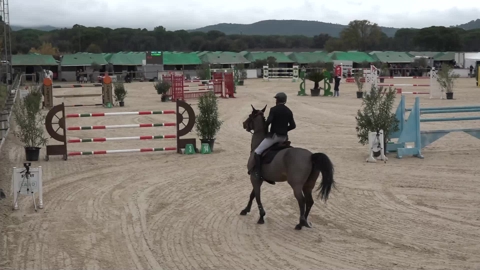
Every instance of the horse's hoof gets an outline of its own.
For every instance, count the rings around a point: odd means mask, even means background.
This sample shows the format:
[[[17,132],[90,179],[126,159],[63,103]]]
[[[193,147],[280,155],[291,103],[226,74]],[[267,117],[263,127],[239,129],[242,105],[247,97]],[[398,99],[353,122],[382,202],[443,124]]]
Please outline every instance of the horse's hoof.
[[[249,211],[248,211],[244,209],[244,210],[241,211],[240,215],[244,216],[248,214]]]
[[[295,230],[301,230],[302,229],[302,225],[300,224],[299,224],[295,226]]]
[[[264,224],[265,222],[263,218],[262,218],[258,220],[257,224]]]
[[[304,226],[308,228],[312,228],[313,226],[313,224],[311,222],[307,221],[305,223],[304,221]]]

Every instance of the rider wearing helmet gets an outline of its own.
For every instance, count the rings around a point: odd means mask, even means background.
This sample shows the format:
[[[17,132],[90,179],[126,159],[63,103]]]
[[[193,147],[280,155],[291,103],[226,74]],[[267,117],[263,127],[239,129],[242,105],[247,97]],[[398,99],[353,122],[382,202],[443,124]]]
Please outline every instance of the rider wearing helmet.
[[[254,176],[260,180],[261,178],[261,154],[267,149],[276,143],[285,142],[288,138],[288,131],[292,130],[296,128],[292,112],[285,104],[287,100],[287,96],[284,92],[280,92],[275,95],[276,105],[270,109],[269,115],[266,121],[267,130],[271,124],[270,130],[267,134],[266,138],[263,140],[255,150],[255,172]],[[274,185],[275,182],[265,180],[269,183]]]

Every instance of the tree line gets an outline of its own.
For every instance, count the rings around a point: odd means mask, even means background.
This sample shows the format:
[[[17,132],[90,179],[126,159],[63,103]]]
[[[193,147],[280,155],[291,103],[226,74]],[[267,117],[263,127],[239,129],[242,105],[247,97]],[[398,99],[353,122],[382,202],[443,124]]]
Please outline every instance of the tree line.
[[[75,25],[71,28],[60,29],[47,32],[38,30],[26,29],[12,32],[12,54],[23,54],[34,51],[46,54],[71,53],[80,52],[103,53],[126,51],[146,51],[151,50],[174,51],[231,51],[238,52],[246,50],[285,49],[314,49],[330,51],[344,51],[348,50],[369,51],[375,50],[384,51],[477,51],[480,46],[480,29],[465,30],[460,28],[435,26],[419,29],[399,29],[392,38],[383,33],[378,25],[366,20],[356,20],[349,23],[348,27],[343,30],[338,38],[321,33],[313,37],[301,36],[270,36],[248,35],[226,35],[220,31],[198,32],[189,32],[184,30],[168,31],[162,26],[155,27],[154,30],[125,28],[86,27],[81,25]],[[45,52],[40,49],[47,44],[51,44],[53,49]]]

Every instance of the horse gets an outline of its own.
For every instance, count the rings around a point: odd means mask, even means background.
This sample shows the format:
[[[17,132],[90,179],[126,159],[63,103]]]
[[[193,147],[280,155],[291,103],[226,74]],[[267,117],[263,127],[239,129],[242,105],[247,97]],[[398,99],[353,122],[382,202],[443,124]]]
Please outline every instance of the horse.
[[[255,109],[252,104],[252,112],[243,123],[243,128],[252,134],[251,147],[251,154],[247,166],[253,188],[247,206],[241,211],[240,215],[245,216],[250,212],[253,200],[255,197],[259,210],[260,217],[257,223],[264,224],[264,217],[266,213],[262,205],[261,198],[261,186],[264,179],[275,182],[283,182],[287,181],[294,191],[294,195],[298,202],[300,213],[299,223],[295,227],[296,230],[301,230],[303,226],[311,229],[312,225],[308,220],[309,213],[314,203],[312,192],[315,186],[317,179],[321,172],[322,176],[321,183],[317,190],[319,191],[318,195],[325,202],[327,201],[331,190],[335,186],[334,175],[334,167],[329,157],[323,153],[313,153],[306,149],[294,147],[290,147],[288,142],[281,145],[277,144],[266,150],[262,155],[262,180],[257,180],[251,172],[255,164],[253,154],[255,149],[267,135],[267,128],[264,113],[267,106],[260,110]]]

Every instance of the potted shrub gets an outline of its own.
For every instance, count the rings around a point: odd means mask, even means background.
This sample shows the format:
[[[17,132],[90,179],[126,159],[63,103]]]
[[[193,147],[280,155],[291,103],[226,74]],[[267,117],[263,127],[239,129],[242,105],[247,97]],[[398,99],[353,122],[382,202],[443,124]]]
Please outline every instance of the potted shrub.
[[[389,141],[391,134],[399,130],[398,126],[399,122],[396,118],[395,112],[393,109],[394,103],[396,96],[396,90],[391,88],[391,87],[384,91],[381,86],[378,90],[373,86],[368,94],[364,95],[361,110],[358,110],[357,115],[355,118],[357,123],[356,129],[359,142],[363,145],[368,144],[368,134],[371,132],[378,132],[383,129],[384,139],[384,152],[386,155],[387,142]],[[380,152],[373,155],[375,156],[380,155]]]
[[[198,107],[199,113],[196,118],[196,127],[197,135],[199,136],[201,143],[208,143],[212,151],[214,146],[215,137],[220,128],[223,122],[219,120],[218,105],[218,99],[212,91],[211,91],[206,94],[200,97],[198,101]]]
[[[358,91],[357,89],[356,95],[357,93],[357,98],[361,98],[363,97],[363,93],[364,81],[363,71],[359,71],[354,74],[354,80],[356,84]]]
[[[211,78],[211,74],[210,67],[208,64],[204,63],[203,64],[197,67],[196,69],[196,73],[197,77],[201,80],[210,80]]]
[[[449,99],[453,99],[453,92],[454,84],[456,80],[460,76],[457,74],[453,73],[453,68],[450,66],[446,64],[442,64],[441,68],[437,73],[437,80],[441,88],[442,92],[446,92],[446,98]]]
[[[171,86],[171,85],[169,82],[165,81],[159,81],[154,83],[154,87],[159,95],[161,95],[161,101],[163,102],[167,101],[169,97],[167,94]]]
[[[37,90],[33,90],[17,103],[13,109],[13,113],[16,124],[13,134],[24,144],[25,152],[27,161],[38,161],[41,147],[47,144],[48,138],[44,136],[44,127],[45,115],[42,114],[41,107],[42,93]]]
[[[243,64],[239,64],[235,66],[236,72],[234,72],[235,76],[236,76],[235,80],[238,82],[237,85],[242,86],[244,85],[244,81],[247,77],[247,73],[245,69]]]
[[[123,107],[124,105],[124,100],[127,94],[127,92],[124,86],[124,83],[122,82],[118,82],[114,83],[114,91],[115,101],[119,103],[120,107]]]
[[[384,83],[384,78],[381,77],[388,77],[389,75],[389,71],[388,64],[384,63],[382,65],[381,63],[380,77],[381,75],[380,82],[380,83]]]
[[[321,72],[317,70],[313,71],[308,73],[306,78],[309,80],[314,82],[314,87],[315,88],[311,89],[311,96],[319,96],[321,88],[319,86],[319,82],[323,80],[324,78],[324,74]]]

